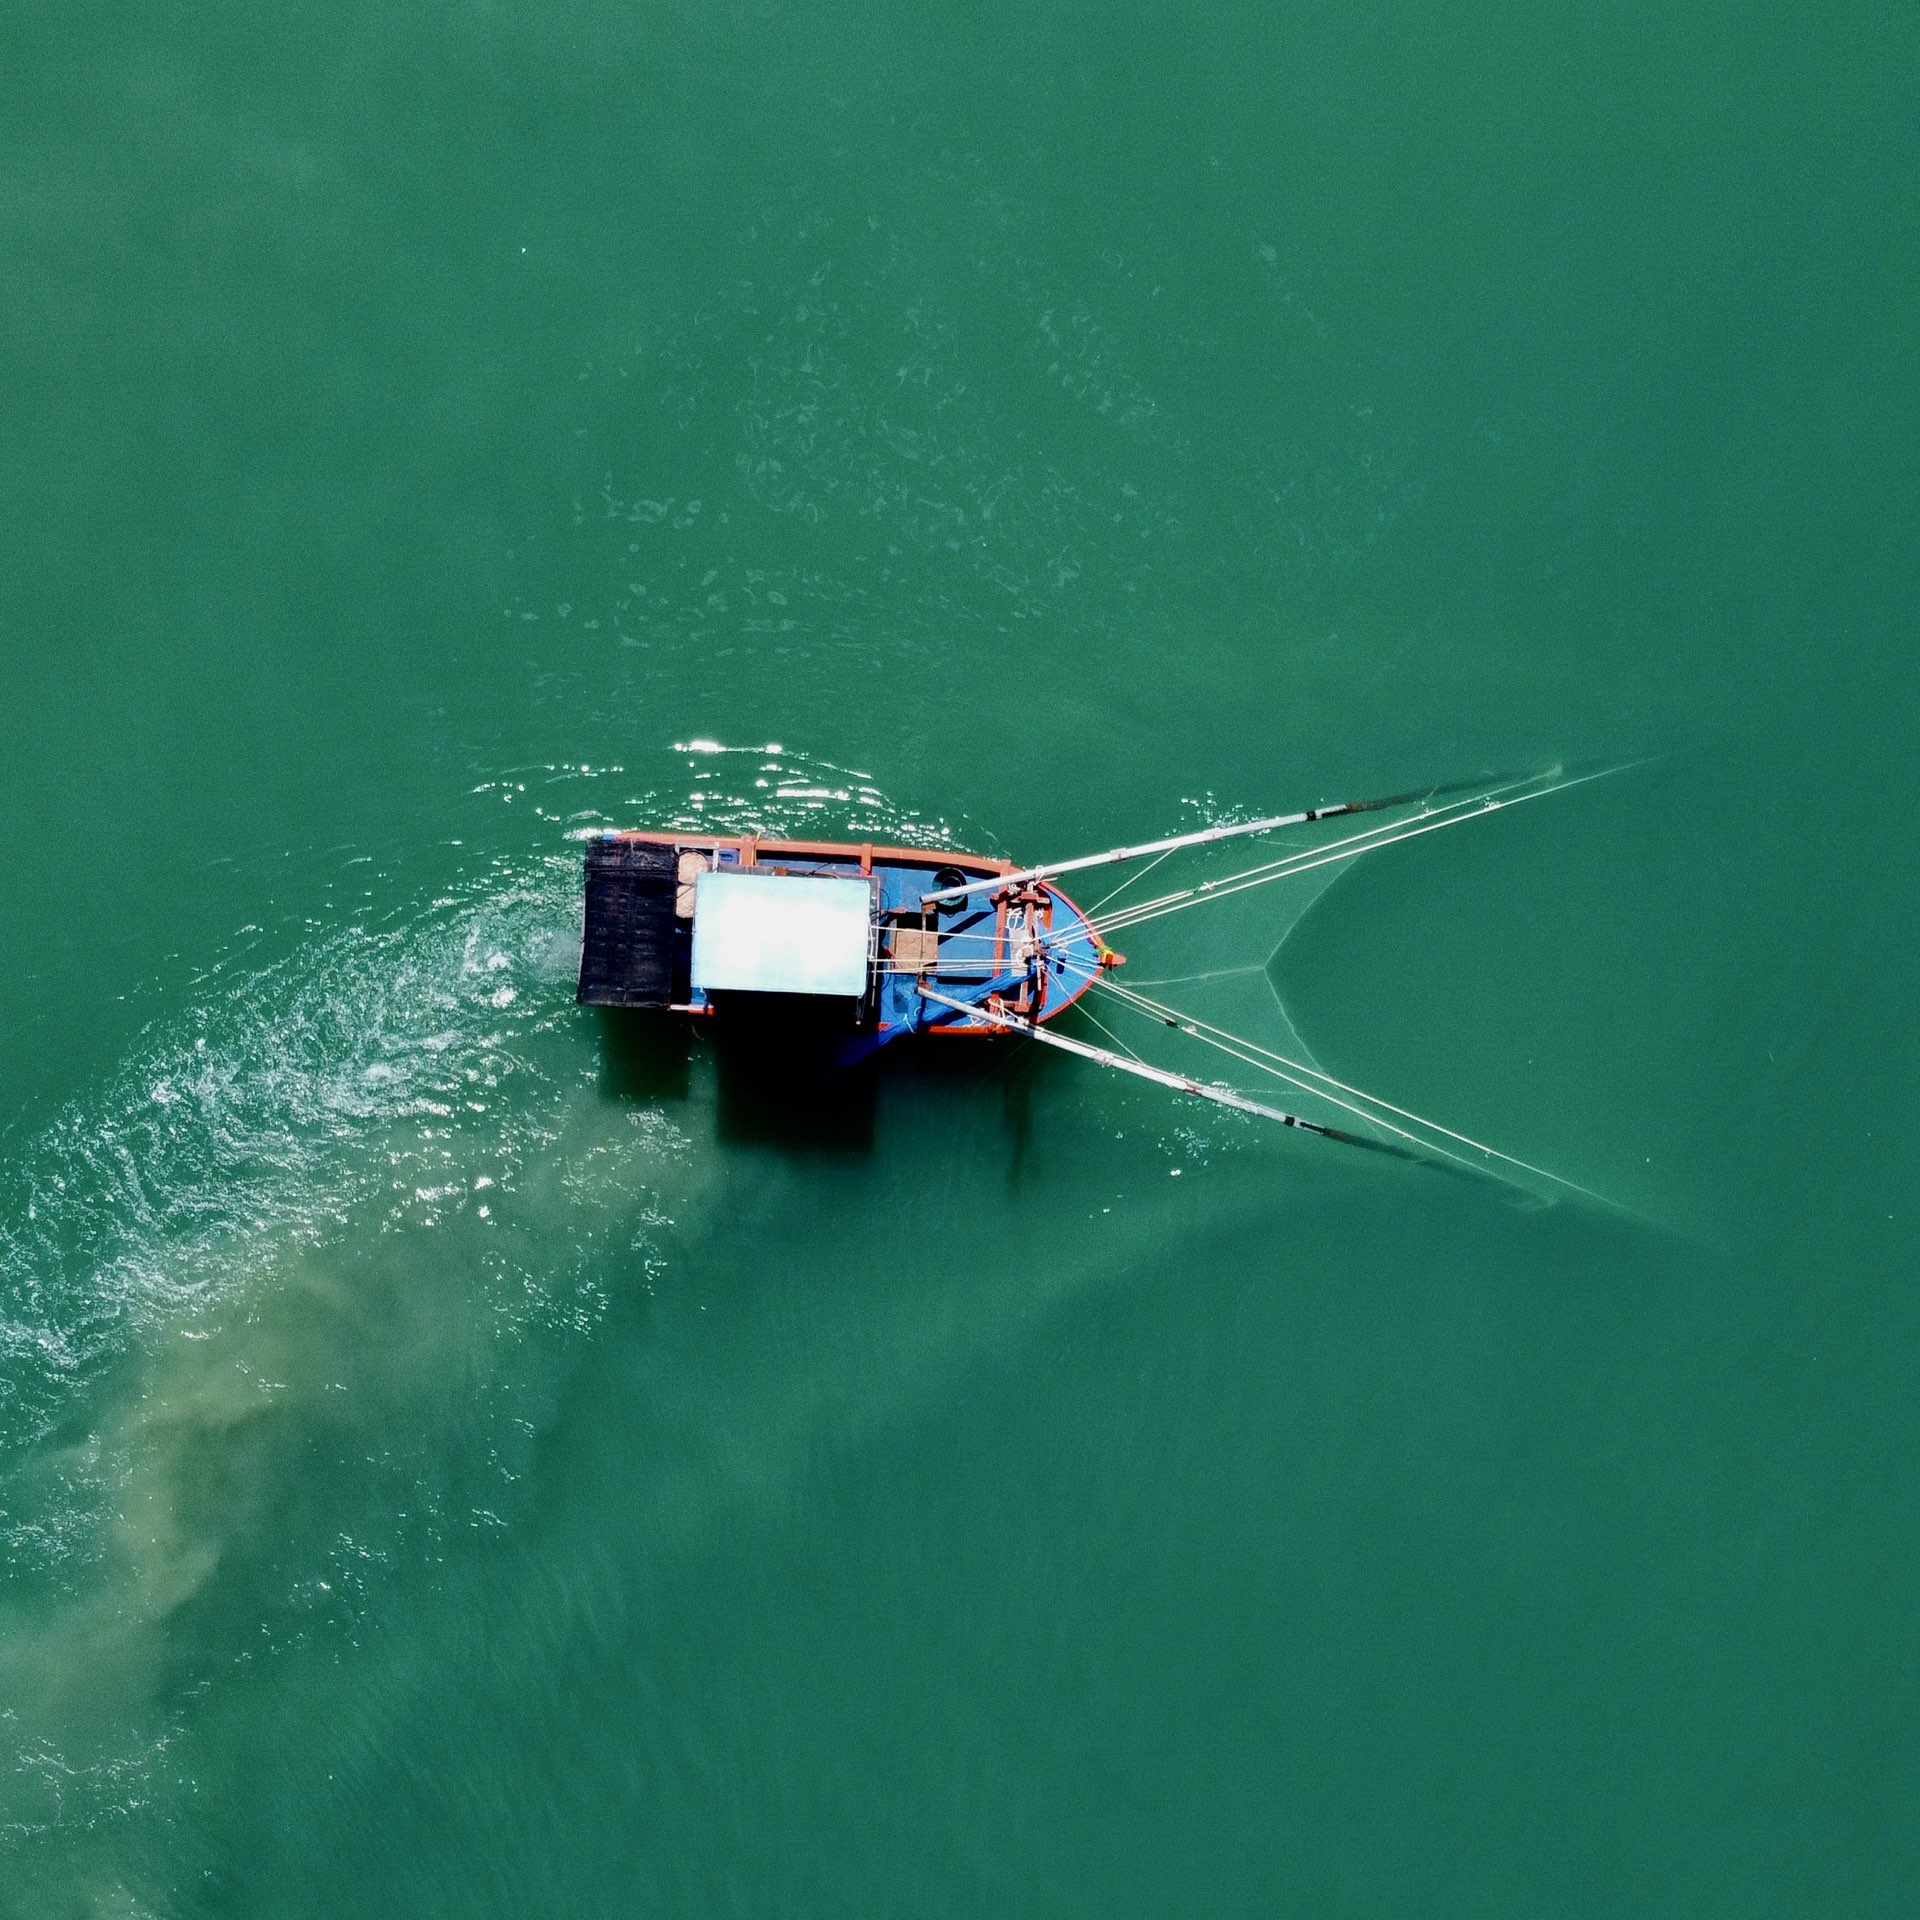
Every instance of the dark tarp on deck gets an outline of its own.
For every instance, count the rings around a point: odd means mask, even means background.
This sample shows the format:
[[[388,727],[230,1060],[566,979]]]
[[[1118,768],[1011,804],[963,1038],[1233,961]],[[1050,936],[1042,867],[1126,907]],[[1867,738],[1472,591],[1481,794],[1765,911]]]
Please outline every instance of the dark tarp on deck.
[[[586,856],[584,936],[577,998],[581,1003],[625,1007],[665,1007],[687,999],[686,931],[675,922],[676,853],[673,847],[608,838],[588,842]]]

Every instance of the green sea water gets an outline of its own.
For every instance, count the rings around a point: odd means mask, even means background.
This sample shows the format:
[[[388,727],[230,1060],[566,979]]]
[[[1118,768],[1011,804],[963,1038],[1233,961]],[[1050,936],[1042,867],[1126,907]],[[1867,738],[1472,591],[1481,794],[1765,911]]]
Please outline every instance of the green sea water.
[[[0,968],[0,1913],[32,1920],[409,1916],[1904,1916],[1920,1909],[1920,1350],[1913,1103],[1920,477],[1920,29],[1905,6],[1114,6],[236,5],[24,2],[0,24]],[[1038,860],[1214,820],[1559,760],[1630,771],[1364,860],[1300,912],[1184,915],[1180,965],[1269,967],[1292,1027],[1331,1071],[1606,1194],[1547,1203],[1255,1126],[1033,1048],[887,1065],[860,1094],[815,1112],[572,1003],[582,829],[675,822],[917,838]]]

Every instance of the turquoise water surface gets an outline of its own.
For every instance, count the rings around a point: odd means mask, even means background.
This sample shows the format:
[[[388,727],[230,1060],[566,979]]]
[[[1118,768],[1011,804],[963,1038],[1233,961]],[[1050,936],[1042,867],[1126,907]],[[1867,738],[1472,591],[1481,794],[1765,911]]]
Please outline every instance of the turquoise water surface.
[[[1920,1904],[1914,980],[1920,143],[1911,9],[1261,7],[417,6],[27,5],[2,27],[0,964],[0,1912],[12,1917],[703,1915],[1902,1916]],[[1231,973],[1244,1011],[1346,1078],[1606,1195],[1545,1200],[1283,1134],[1031,1047],[898,1061],[827,1106],[791,1102],[715,1057],[573,1006],[582,831],[664,824],[923,840],[1027,860],[1502,768],[1633,762],[1613,778],[1384,852],[1291,899],[1254,895],[1128,936],[1136,981]]]

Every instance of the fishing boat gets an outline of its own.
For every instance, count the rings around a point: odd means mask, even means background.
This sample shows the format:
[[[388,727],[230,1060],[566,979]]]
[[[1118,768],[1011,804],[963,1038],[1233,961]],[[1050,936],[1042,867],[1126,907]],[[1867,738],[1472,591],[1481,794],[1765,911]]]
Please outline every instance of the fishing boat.
[[[834,1064],[848,1066],[901,1039],[1026,1037],[1167,1089],[1313,1134],[1412,1158],[1455,1162],[1505,1178],[1521,1172],[1586,1194],[1590,1190],[1339,1081],[1317,1068],[1138,992],[1119,977],[1125,962],[1112,940],[1129,928],[1499,811],[1619,769],[1568,773],[1558,768],[1496,780],[1478,779],[1228,823],[1036,866],[934,848],[645,830],[596,832],[587,842],[579,1002],[728,1022],[736,1019],[826,1031]],[[1358,1129],[1281,1108],[1218,1080],[1202,1080],[1052,1026],[1090,992],[1304,1092],[1358,1122]],[[1377,813],[1386,820],[1149,898],[1115,905],[1131,879],[1089,914],[1059,884],[1063,876],[1140,861],[1139,879],[1174,853]]]
[[[603,833],[587,845],[585,919],[578,997],[583,1004],[654,1009],[695,1017],[771,1011],[843,1028],[838,1058],[848,1064],[901,1037],[993,1034],[1007,1021],[1030,1029],[1055,1018],[1117,959],[1063,890],[1006,862],[942,849],[641,831]]]

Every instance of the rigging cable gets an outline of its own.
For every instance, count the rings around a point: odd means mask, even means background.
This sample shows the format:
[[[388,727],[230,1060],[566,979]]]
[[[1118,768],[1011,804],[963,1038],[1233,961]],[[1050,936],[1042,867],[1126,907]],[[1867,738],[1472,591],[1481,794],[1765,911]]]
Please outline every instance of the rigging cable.
[[[1169,847],[1163,850],[1146,866],[1124,880],[1091,908],[1086,910],[1085,917],[1089,920],[1119,895],[1148,875],[1177,849]]]
[[[1284,861],[1249,870],[1124,911],[1098,930],[1104,936],[1207,900],[1222,898],[1256,885],[1301,873],[1335,860],[1346,859],[1560,791],[1625,770],[1626,765],[1585,773],[1524,792],[1513,792],[1520,782],[1474,801],[1452,804],[1372,832],[1377,838],[1359,834],[1318,848],[1304,849]],[[1502,792],[1514,794],[1512,798],[1497,798]],[[1353,844],[1367,838],[1367,845]]]
[[[1489,1170],[1413,1132],[1384,1119],[1370,1109],[1334,1095],[1288,1067],[1277,1066],[1254,1056],[1268,1052],[1221,1030],[1202,1032],[1180,1016],[1169,1018],[1155,1013],[1151,1017],[1162,1018],[1162,1023],[1185,1028],[1191,1036],[1241,1062],[1327,1102],[1411,1143],[1422,1151],[1454,1163],[1475,1173],[1486,1174]],[[1346,1089],[1365,1102],[1373,1099],[1359,1089]],[[1119,998],[1130,999],[1122,990],[1112,989]]]
[[[1337,859],[1353,858],[1442,825],[1452,825],[1517,802],[1498,798],[1501,794],[1514,793],[1526,782],[1517,782],[1471,799],[1428,808],[1399,821],[1376,825],[1331,842],[1300,848],[1278,859],[1123,909],[1108,925],[1116,931],[1200,900],[1220,897],[1272,879],[1284,878]],[[1542,794],[1558,789],[1549,787],[1535,790]],[[1532,792],[1518,797],[1537,797]]]
[[[1109,979],[1096,982],[1143,1014],[1188,1032],[1193,1037],[1228,1051],[1216,1034],[1251,1052],[1406,1119],[1486,1155],[1578,1193],[1618,1212],[1617,1203],[1585,1186],[1487,1144],[1342,1081],[1307,1063],[1295,1061],[1136,992]],[[1272,1068],[1266,1068],[1302,1090],[1332,1096]]]

